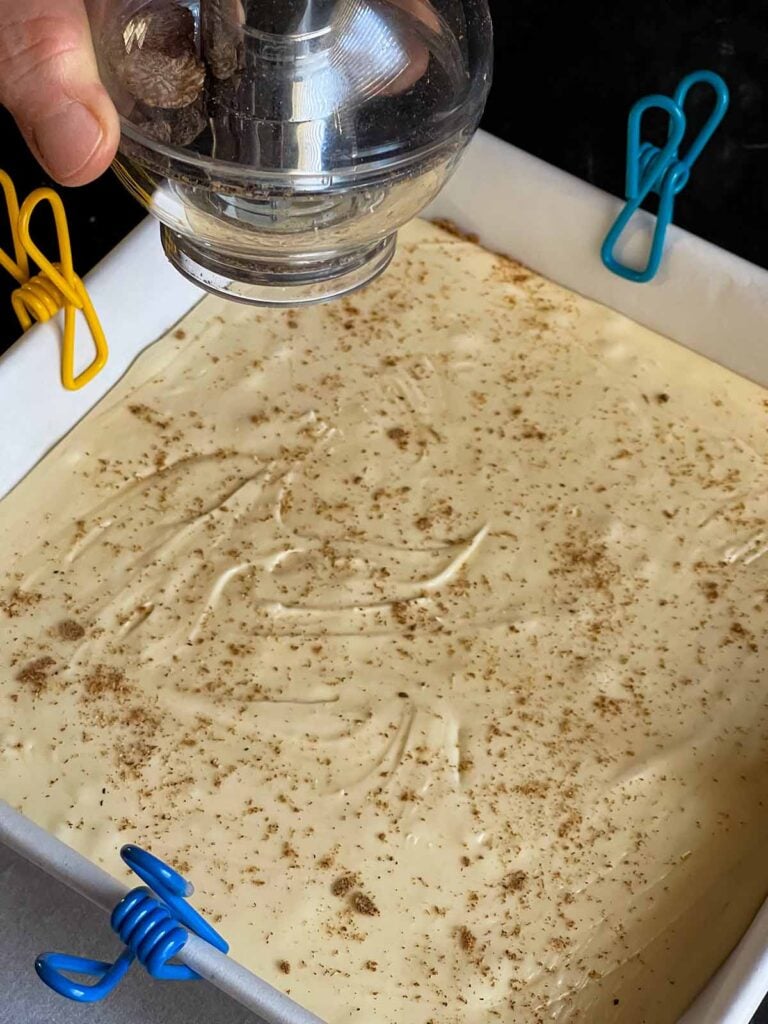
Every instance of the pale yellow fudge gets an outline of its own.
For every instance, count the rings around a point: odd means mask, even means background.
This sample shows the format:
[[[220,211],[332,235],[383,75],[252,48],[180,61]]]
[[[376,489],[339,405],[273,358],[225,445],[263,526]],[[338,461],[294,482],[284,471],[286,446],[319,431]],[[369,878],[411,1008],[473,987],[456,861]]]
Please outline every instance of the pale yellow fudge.
[[[768,393],[603,308],[435,227],[417,223],[405,231],[393,270],[366,291],[340,303],[301,312],[261,311],[208,298],[172,333],[142,355],[121,384],[0,505],[0,721],[3,797],[44,827],[117,874],[119,845],[131,840],[174,862],[198,887],[198,904],[231,942],[233,956],[332,1024],[528,1024],[543,1021],[672,1024],[735,944],[768,892],[768,673],[764,639],[768,620]]]

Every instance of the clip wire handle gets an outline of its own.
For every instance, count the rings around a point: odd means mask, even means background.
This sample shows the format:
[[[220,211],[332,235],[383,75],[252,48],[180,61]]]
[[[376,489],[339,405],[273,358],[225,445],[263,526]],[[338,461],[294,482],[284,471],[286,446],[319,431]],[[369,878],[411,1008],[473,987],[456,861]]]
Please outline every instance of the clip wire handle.
[[[198,980],[199,975],[184,965],[169,962],[185,947],[189,930],[222,952],[228,953],[229,945],[185,900],[194,893],[193,887],[173,869],[149,853],[130,844],[121,849],[121,858],[151,889],[139,887],[131,891],[117,904],[111,916],[111,926],[127,947],[113,964],[59,953],[43,953],[36,959],[35,969],[42,981],[59,994],[75,1002],[92,1003],[100,1001],[116,988],[136,958],[153,977],[160,980]],[[69,978],[68,973],[95,977],[99,980],[92,984],[79,983]]]
[[[83,282],[74,272],[71,243],[65,210],[59,195],[50,188],[37,189],[19,206],[16,190],[10,177],[0,170],[0,187],[3,191],[9,219],[14,252],[14,259],[0,248],[0,266],[12,276],[18,286],[11,296],[12,306],[23,331],[27,331],[36,321],[44,324],[64,308],[65,320],[62,343],[60,373],[63,386],[68,390],[78,390],[87,384],[102,370],[108,359],[108,347],[101,324]],[[30,222],[35,209],[46,201],[52,210],[59,251],[59,261],[52,264],[31,238]],[[75,375],[75,335],[77,310],[82,312],[91,333],[95,348],[94,360],[79,374]],[[30,271],[30,258],[40,269],[40,274],[32,275]]]
[[[691,170],[722,121],[730,104],[728,87],[721,77],[711,71],[696,71],[681,80],[672,98],[656,94],[641,99],[633,107],[628,118],[626,187],[625,192],[627,203],[609,231],[601,248],[601,259],[606,268],[619,276],[636,283],[646,283],[655,277],[661,264],[667,231],[673,219],[675,199],[688,183]],[[615,256],[616,246],[631,220],[652,192],[658,193],[659,203],[655,228],[646,266],[639,269],[622,264]],[[715,103],[712,112],[683,157],[678,154],[688,127],[684,108],[687,97],[693,86],[707,84],[714,91]],[[660,148],[641,140],[643,117],[649,109],[659,109],[669,117],[669,124],[666,143]]]
[[[20,285],[24,284],[30,278],[28,258],[20,239],[19,230],[19,216],[20,212],[17,193],[14,183],[8,174],[0,168],[0,186],[3,192],[9,220],[14,253],[14,258],[9,257],[0,247],[0,264],[14,279]]]

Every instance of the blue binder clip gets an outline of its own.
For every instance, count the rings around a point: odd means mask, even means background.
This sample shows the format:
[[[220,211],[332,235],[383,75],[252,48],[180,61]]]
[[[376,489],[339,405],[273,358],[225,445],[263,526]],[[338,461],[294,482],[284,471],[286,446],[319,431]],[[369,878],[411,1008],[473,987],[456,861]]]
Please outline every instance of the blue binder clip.
[[[645,283],[653,279],[660,267],[667,230],[673,218],[675,198],[686,186],[693,166],[725,116],[729,103],[729,91],[724,81],[717,74],[707,71],[699,71],[690,74],[681,81],[672,99],[661,95],[652,95],[639,100],[630,111],[628,126],[626,192],[627,203],[605,239],[601,251],[602,262],[610,271],[632,282]],[[652,191],[659,195],[657,221],[647,264],[644,269],[635,269],[619,262],[614,255],[616,246],[627,225]],[[685,156],[680,157],[679,152],[687,127],[684,105],[690,89],[699,84],[708,84],[716,94],[714,109]],[[661,149],[641,140],[642,119],[645,113],[651,108],[662,109],[669,117],[669,129],[666,142]]]
[[[229,951],[228,944],[184,899],[192,895],[193,887],[180,875],[157,858],[136,846],[128,845],[121,849],[121,858],[153,891],[140,887],[129,892],[114,909],[111,918],[111,926],[127,947],[113,964],[59,953],[43,953],[36,959],[35,969],[44,983],[59,994],[76,1002],[93,1003],[100,1001],[115,989],[136,959],[146,968],[152,977],[162,980],[197,980],[200,976],[184,965],[169,963],[183,948],[189,938],[186,928],[225,954]],[[94,984],[81,984],[66,976],[62,971],[99,978]]]

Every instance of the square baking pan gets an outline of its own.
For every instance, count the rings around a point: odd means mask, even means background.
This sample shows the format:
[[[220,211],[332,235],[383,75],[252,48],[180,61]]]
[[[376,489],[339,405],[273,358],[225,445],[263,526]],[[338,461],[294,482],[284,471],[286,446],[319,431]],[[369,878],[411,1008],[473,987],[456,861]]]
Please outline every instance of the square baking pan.
[[[670,229],[662,270],[651,284],[636,286],[605,271],[599,256],[601,243],[620,206],[616,199],[482,132],[477,135],[451,183],[426,215],[452,221],[464,232],[475,234],[487,248],[508,254],[553,281],[608,306],[647,327],[768,388],[768,347],[764,341],[768,307],[768,273],[681,230]],[[111,354],[107,369],[81,392],[64,392],[59,382],[59,330],[52,324],[36,327],[0,358],[0,497],[8,492],[120,379],[137,355],[174,325],[201,299],[201,293],[174,272],[162,254],[156,225],[146,220],[89,275],[86,282],[109,339]],[[768,989],[768,903],[735,950],[683,1018],[680,1024],[748,1024]],[[0,801],[0,840],[98,905],[110,910],[126,891],[122,884]],[[249,1009],[259,1011],[266,1024],[309,1024],[318,1021],[235,963],[192,936],[180,958]],[[654,223],[650,215],[640,214],[628,244],[628,256],[640,254]]]

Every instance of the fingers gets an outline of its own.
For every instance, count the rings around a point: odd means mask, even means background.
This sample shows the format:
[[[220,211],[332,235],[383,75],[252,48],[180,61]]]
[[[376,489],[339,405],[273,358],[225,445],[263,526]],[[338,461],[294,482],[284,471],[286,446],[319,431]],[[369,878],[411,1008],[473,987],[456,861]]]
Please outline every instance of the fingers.
[[[418,82],[426,72],[429,62],[429,52],[423,42],[414,31],[407,40],[407,47],[409,60],[408,67],[388,87],[385,94],[395,95],[406,91]],[[392,5],[401,9],[416,22],[420,22],[433,32],[440,32],[440,22],[429,0],[388,0]]]
[[[52,178],[65,185],[79,185],[92,181],[108,167],[115,153],[119,139],[119,123],[116,111],[99,79],[83,0],[0,0],[0,101],[13,115],[32,150]]]
[[[435,10],[429,0],[389,0],[390,3],[404,10],[417,19],[421,21],[430,29],[434,32],[440,31],[440,20]]]

